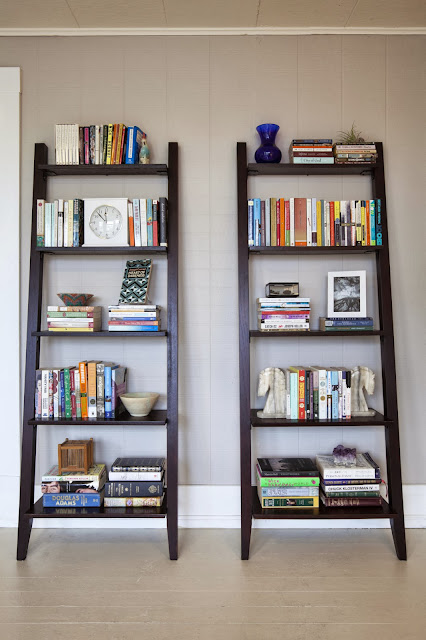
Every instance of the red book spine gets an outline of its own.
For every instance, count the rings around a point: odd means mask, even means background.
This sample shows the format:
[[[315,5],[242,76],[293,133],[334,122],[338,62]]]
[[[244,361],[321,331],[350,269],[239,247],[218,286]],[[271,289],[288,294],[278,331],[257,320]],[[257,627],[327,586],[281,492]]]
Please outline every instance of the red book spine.
[[[280,221],[281,212],[280,207],[280,201],[277,197],[276,208],[276,222],[277,232],[276,230],[277,236],[277,246],[282,246],[280,234],[280,226],[281,228]]]
[[[329,205],[330,215],[330,246],[335,246],[335,226],[334,222],[335,212],[335,208],[334,201],[330,201],[330,207]]]

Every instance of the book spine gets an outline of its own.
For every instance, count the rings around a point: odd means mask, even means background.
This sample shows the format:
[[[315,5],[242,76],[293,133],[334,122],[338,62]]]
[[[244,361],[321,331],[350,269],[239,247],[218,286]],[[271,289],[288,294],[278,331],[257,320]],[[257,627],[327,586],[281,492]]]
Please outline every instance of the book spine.
[[[164,197],[160,197],[159,202],[160,209],[159,220],[159,230],[160,239],[159,237],[160,246],[164,246],[167,247],[167,199]]]
[[[148,482],[157,481],[161,481],[163,473],[162,471],[158,472],[137,472],[109,471],[109,480],[117,482],[119,481],[123,482],[132,481],[150,481]]]
[[[327,386],[327,420],[331,420],[332,418],[332,382],[331,371],[327,370],[326,372]]]
[[[298,419],[298,373],[296,372],[290,371],[290,419]]]
[[[152,222],[153,242],[153,246],[159,246],[158,233],[158,200],[153,199],[152,204]]]
[[[70,388],[71,410],[71,415],[72,419],[77,417],[76,404],[75,381],[75,373],[76,371],[74,367],[70,367],[69,371],[70,373]]]
[[[261,504],[262,508],[319,508],[319,497],[296,497],[292,498],[286,497],[288,498],[261,498]]]
[[[268,197],[265,201],[265,246],[271,246],[271,217],[270,204],[270,200]]]
[[[64,368],[64,393],[65,413],[65,417],[68,419],[72,417],[71,400],[70,372],[70,368]]]
[[[381,246],[382,246],[383,242],[382,235],[382,222],[381,203],[381,199],[376,199],[376,222],[375,226],[376,232],[376,245]]]
[[[339,420],[339,375],[337,370],[331,370],[331,384],[332,406],[332,411],[331,420]]]
[[[348,486],[355,486],[355,488],[359,486],[365,487],[366,485],[373,486],[378,486],[378,480],[374,478],[366,479],[323,479],[322,477],[321,483],[328,487],[339,486],[343,485]]]
[[[279,203],[280,201],[280,245],[285,247],[285,202],[284,198],[280,198]]]
[[[369,201],[370,211],[370,243],[372,246],[376,246],[376,239],[375,218],[375,200],[371,200]]]
[[[147,198],[146,218],[147,230],[147,246],[153,246],[153,229],[152,225],[153,221],[152,204],[152,200],[151,198]]]
[[[49,370],[43,369],[41,372],[41,418],[45,419],[49,419]]]
[[[54,369],[52,370],[53,388],[53,417],[56,418],[62,417],[60,415],[60,370]]]
[[[140,497],[159,496],[163,495],[163,482],[159,481],[150,482],[136,481],[130,481],[124,482],[110,481],[105,483],[105,497]]]
[[[113,418],[112,409],[112,364],[106,364],[104,368],[105,399],[104,406],[105,418]]]
[[[135,246],[142,246],[141,231],[141,212],[140,205],[142,201],[138,199],[133,199],[133,210],[134,232],[134,238]]]
[[[370,506],[381,506],[382,501],[380,497],[369,498],[365,497],[354,498],[346,497],[340,497],[336,498],[326,497],[321,492],[320,496],[322,501],[325,506],[330,507],[347,507]]]
[[[64,233],[64,200],[59,198],[58,203],[58,211],[57,234],[57,246],[60,247],[65,246],[63,245]]]
[[[312,384],[313,388],[313,419],[318,421],[319,417],[319,372],[315,370],[312,372],[313,380]]]
[[[74,200],[70,199],[72,200],[68,200],[68,212],[67,235],[67,246],[72,248],[73,244],[73,239],[74,217]]]
[[[129,234],[129,242],[130,246],[135,246],[134,224],[133,206],[133,202],[128,202],[128,212]]]
[[[317,157],[293,157],[293,160],[292,160],[294,164],[334,164],[334,157],[321,157],[315,156]]]
[[[255,198],[253,201],[253,236],[254,246],[261,246],[261,241],[260,237],[261,235],[261,204],[259,198]]]
[[[265,201],[263,200],[262,199],[260,203],[261,207],[261,212],[260,233],[260,246],[266,246],[266,242],[265,217]]]
[[[112,164],[112,149],[113,137],[114,125],[112,124],[108,124],[107,144],[106,155],[106,164],[108,165]]]
[[[330,246],[335,246],[335,205],[334,201],[330,201],[329,205],[330,225]]]
[[[97,507],[101,506],[103,498],[103,492],[99,493],[74,493],[44,494],[42,499],[44,507]]]
[[[312,208],[311,210],[312,204],[312,200],[313,199],[310,198],[306,199],[306,230],[307,246],[312,246]]]
[[[266,498],[295,497],[315,497],[319,496],[319,487],[305,487],[302,486],[298,487],[260,487],[261,496],[258,497]]]
[[[125,164],[134,164],[135,162],[134,156],[135,142],[135,128],[136,127],[132,126],[127,128],[127,145],[125,157]]]
[[[87,362],[87,387],[88,409],[88,418],[96,418],[97,416],[96,384],[96,362]]]
[[[104,375],[105,363],[97,363],[96,368],[96,412],[97,418],[105,418],[105,404],[104,381]]]
[[[253,200],[248,200],[248,246],[254,246],[254,204]]]
[[[147,199],[140,199],[140,226],[141,246],[148,246],[147,218]]]
[[[270,200],[271,218],[271,246],[277,246],[277,229],[276,206],[276,198],[271,198]]]
[[[37,246],[42,247],[44,246],[45,236],[45,199],[37,199]]]
[[[163,497],[108,497],[104,499],[104,507],[124,507],[128,506],[139,507],[160,507],[162,503]]]
[[[79,383],[80,387],[81,409],[81,417],[85,420],[88,416],[87,391],[87,383],[86,362],[79,362]]]
[[[307,244],[306,212],[306,198],[294,198],[294,236],[295,246],[306,246]]]

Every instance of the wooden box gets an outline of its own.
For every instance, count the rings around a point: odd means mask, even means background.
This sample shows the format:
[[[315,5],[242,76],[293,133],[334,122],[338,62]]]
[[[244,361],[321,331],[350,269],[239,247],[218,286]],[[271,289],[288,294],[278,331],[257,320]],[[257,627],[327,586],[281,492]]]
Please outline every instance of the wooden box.
[[[89,469],[93,464],[93,437],[88,440],[70,440],[66,439],[62,444],[58,444],[58,458],[59,474],[66,472],[83,472],[87,474]]]

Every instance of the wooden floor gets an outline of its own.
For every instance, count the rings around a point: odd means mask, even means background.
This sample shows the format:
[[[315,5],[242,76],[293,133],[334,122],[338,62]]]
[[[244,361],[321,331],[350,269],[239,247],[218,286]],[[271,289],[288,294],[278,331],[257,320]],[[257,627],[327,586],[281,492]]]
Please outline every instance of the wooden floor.
[[[27,561],[15,562],[16,530],[3,528],[0,533],[0,640],[76,640],[267,640],[420,640],[426,638],[426,530],[408,530],[408,562],[396,560],[390,530],[253,530],[250,561],[240,561],[239,530],[180,530],[180,558],[176,563],[168,560],[165,530],[37,530],[33,531]]]

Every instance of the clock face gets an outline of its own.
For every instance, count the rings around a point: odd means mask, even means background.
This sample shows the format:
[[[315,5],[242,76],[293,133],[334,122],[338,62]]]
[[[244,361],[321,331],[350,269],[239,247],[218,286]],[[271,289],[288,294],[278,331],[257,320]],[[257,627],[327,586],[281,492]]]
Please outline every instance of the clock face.
[[[123,224],[123,220],[121,212],[114,206],[105,204],[96,207],[91,214],[89,224],[90,228],[97,237],[103,240],[113,239],[120,231]]]

